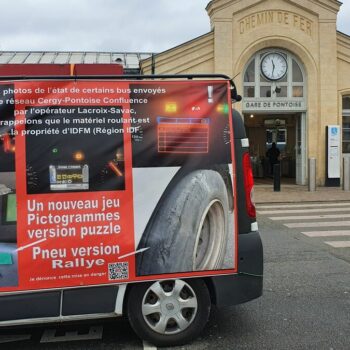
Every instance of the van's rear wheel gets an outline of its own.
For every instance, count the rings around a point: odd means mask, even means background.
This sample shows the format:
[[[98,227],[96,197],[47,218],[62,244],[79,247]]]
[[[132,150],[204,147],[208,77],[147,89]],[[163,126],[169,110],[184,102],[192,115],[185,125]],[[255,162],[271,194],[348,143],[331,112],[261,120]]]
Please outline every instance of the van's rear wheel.
[[[207,322],[210,312],[211,301],[208,290],[204,282],[198,279],[194,280],[181,280],[177,279],[143,284],[134,285],[129,293],[127,306],[130,323],[137,334],[141,338],[148,341],[157,346],[172,346],[184,344],[192,340],[197,337]]]

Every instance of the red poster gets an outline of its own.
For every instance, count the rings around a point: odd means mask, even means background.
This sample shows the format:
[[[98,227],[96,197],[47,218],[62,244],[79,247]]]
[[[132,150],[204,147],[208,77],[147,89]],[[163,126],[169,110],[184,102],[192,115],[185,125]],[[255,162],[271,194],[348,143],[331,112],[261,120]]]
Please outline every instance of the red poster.
[[[1,213],[0,234],[0,292],[120,283],[171,276],[191,276],[231,273],[236,271],[236,223],[234,209],[234,169],[231,114],[228,83],[215,81],[153,82],[95,81],[47,81],[5,82],[0,84],[0,209]]]

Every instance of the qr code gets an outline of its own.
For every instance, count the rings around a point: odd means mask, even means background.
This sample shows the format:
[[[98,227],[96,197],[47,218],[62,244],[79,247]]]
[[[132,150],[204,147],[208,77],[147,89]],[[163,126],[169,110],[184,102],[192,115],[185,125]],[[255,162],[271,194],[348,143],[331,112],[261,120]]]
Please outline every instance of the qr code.
[[[129,267],[128,262],[120,262],[116,263],[110,263],[108,264],[109,276],[109,280],[121,280],[128,279],[129,275]]]

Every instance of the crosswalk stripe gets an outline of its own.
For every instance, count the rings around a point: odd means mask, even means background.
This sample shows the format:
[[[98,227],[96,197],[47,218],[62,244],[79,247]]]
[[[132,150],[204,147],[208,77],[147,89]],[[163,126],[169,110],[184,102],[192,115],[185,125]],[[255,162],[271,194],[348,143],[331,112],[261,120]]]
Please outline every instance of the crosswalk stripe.
[[[331,215],[319,215],[299,216],[288,216],[274,217],[270,217],[268,218],[274,221],[293,220],[302,220],[321,219],[327,219],[346,218],[350,218],[350,214],[335,214]]]
[[[260,205],[258,204],[256,205],[257,209],[268,209],[291,208],[298,208],[317,207],[335,207],[350,206],[350,202],[329,203],[314,203],[312,202],[308,204],[298,204],[278,205]]]
[[[289,228],[301,228],[306,227],[304,228],[313,227],[330,227],[334,226],[335,227],[350,226],[350,221],[336,221],[332,222],[318,222],[294,223],[286,223],[283,225]]]
[[[337,230],[335,231],[312,231],[300,232],[303,234],[309,237],[323,237],[342,236],[350,236],[350,230]]]
[[[350,246],[350,241],[326,241],[325,243],[335,248],[349,248]]]
[[[290,214],[309,213],[314,213],[333,212],[348,212],[350,211],[350,207],[348,208],[330,208],[310,209],[304,209],[296,210],[298,209],[288,210],[263,210],[265,211],[258,210],[257,213],[263,215],[282,214]]]
[[[14,335],[0,335],[0,343],[4,343],[17,342],[23,340],[27,340],[31,339],[32,335],[28,334],[29,335],[12,334]]]
[[[326,244],[336,249],[341,248],[350,248],[350,202],[331,202],[315,203],[311,202],[309,203],[280,204],[260,205],[256,206],[258,215],[263,215],[273,221],[284,221],[280,223],[287,228],[296,229],[303,235],[312,238],[319,238]],[[333,240],[337,238],[342,240]]]

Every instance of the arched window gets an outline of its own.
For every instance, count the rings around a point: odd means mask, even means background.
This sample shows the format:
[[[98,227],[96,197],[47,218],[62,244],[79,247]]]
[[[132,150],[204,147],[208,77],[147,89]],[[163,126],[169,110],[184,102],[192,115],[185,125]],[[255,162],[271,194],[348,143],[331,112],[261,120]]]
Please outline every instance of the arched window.
[[[266,50],[259,52],[249,61],[244,74],[244,90],[243,94],[245,99],[254,98],[294,98],[296,99],[305,98],[305,75],[303,70],[296,57],[289,53],[278,49],[266,49]],[[273,75],[269,80],[263,73],[263,68],[264,58],[267,62],[268,67],[270,64],[271,69],[276,69],[273,73],[274,75],[277,70],[272,59],[269,60],[268,55],[272,55],[275,54],[275,57],[280,57],[286,64],[286,73],[279,78],[273,79]]]
[[[343,115],[342,122],[342,145],[343,153],[350,153],[350,95],[348,96],[343,96],[342,99],[342,117]]]

